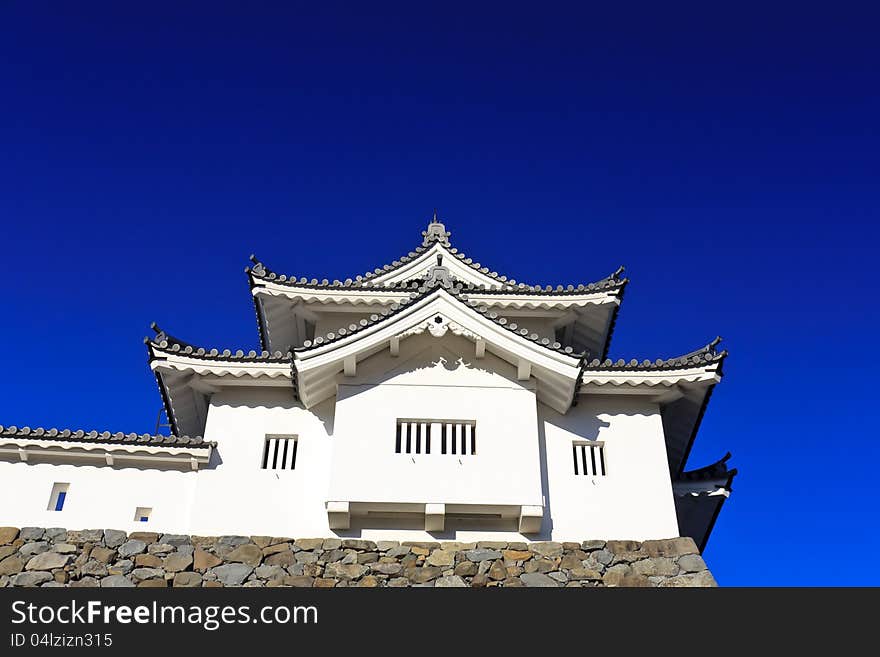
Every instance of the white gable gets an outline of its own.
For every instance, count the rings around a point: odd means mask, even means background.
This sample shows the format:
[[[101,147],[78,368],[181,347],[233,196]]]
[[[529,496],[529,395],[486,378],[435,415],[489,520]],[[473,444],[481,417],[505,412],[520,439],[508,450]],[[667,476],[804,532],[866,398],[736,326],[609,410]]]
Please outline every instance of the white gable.
[[[442,265],[448,268],[452,276],[461,281],[478,286],[482,285],[492,289],[497,289],[501,287],[503,282],[479,271],[461,260],[448,248],[440,243],[435,243],[432,247],[410,262],[386,274],[381,274],[371,279],[371,283],[375,285],[388,285],[426,276],[431,267],[437,266],[437,256],[442,254]]]

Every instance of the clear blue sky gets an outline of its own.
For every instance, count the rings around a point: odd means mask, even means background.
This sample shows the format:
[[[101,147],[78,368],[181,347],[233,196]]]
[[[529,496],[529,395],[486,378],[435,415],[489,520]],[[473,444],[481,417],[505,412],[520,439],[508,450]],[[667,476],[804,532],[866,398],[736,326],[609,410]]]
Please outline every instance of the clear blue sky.
[[[3,225],[0,423],[152,432],[160,401],[141,340],[153,320],[181,338],[209,347],[255,349],[259,338],[243,269],[252,251],[279,272],[342,279],[391,261],[416,246],[433,207],[438,206],[456,245],[496,271],[533,283],[577,283],[600,279],[624,263],[631,279],[612,346],[612,358],[673,356],[700,346],[721,333],[731,354],[691,456],[691,468],[714,461],[730,449],[740,473],[705,554],[722,585],[880,584],[880,574],[846,558],[872,554],[880,538],[877,507],[877,266],[880,85],[876,14],[828,3],[821,14],[809,4],[630,5],[615,12],[599,5],[409,3],[355,8],[325,3],[82,3],[2,1],[0,7],[0,216]]]

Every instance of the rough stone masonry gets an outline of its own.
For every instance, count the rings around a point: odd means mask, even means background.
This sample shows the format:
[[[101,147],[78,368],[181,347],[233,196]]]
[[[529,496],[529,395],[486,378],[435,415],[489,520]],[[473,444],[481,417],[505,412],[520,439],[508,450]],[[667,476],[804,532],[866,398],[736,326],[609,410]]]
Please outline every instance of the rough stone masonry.
[[[328,588],[351,587],[652,587],[709,587],[717,585],[690,537],[639,542],[623,540],[568,542],[418,542],[372,541],[348,538],[292,538],[261,536],[232,536],[208,537],[95,529],[73,531],[60,528],[0,527],[0,587],[307,587]]]

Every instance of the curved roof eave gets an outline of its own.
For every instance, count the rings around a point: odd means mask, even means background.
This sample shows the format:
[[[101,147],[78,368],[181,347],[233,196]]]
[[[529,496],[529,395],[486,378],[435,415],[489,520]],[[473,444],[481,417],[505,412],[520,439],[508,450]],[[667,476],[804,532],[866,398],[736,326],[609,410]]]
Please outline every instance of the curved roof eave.
[[[210,349],[199,347],[174,337],[158,327],[154,321],[151,325],[157,336],[144,338],[144,342],[148,347],[151,361],[173,355],[184,357],[189,359],[208,360],[229,363],[282,363],[291,361],[291,353],[284,354],[280,351],[271,352],[264,350],[260,352],[253,350],[246,352],[240,349],[235,351],[228,349],[221,350],[214,348]]]
[[[646,360],[640,361],[633,359],[627,361],[623,359],[612,360],[607,358],[603,360],[595,359],[584,363],[584,372],[608,372],[612,371],[633,372],[644,372],[687,369],[715,364],[721,364],[728,355],[727,350],[717,351],[716,347],[722,341],[720,336],[701,348],[683,355],[666,359]]]

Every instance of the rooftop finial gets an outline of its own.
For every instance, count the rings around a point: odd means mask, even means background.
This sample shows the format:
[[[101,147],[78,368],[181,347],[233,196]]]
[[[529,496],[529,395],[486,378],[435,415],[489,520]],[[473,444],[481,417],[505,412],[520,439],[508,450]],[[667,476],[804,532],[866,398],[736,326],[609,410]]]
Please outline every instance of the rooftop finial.
[[[437,209],[434,208],[432,219],[427,228],[427,230],[422,233],[425,238],[424,243],[426,246],[435,241],[446,243],[448,242],[449,233],[446,230],[444,224],[440,222]]]

